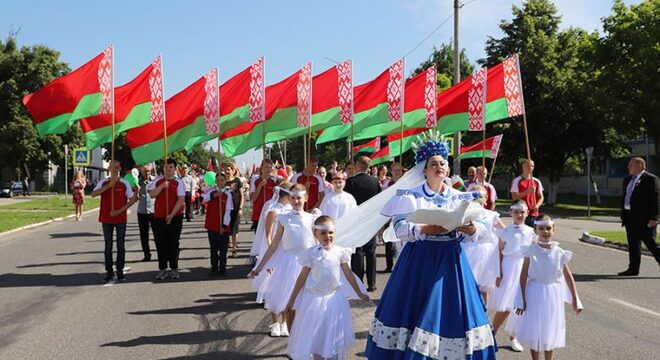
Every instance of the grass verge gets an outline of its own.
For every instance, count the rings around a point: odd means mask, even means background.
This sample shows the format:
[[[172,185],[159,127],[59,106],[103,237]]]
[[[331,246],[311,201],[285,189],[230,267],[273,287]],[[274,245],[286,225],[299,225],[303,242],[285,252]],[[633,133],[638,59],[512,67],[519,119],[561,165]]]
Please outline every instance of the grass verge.
[[[548,214],[554,217],[571,218],[587,218],[588,209],[587,202],[587,197],[583,195],[558,195],[557,203],[551,206],[547,204],[543,204],[539,210],[543,213]],[[591,216],[620,216],[620,207],[621,197],[601,197],[601,205],[596,204],[595,196],[592,196],[591,207]],[[499,199],[496,201],[497,209],[506,212],[511,203],[511,199]]]
[[[589,233],[592,235],[601,237],[605,238],[608,243],[627,246],[627,239],[625,231],[590,231]],[[642,249],[646,249],[645,243],[642,243]],[[657,236],[656,239],[657,241]]]
[[[58,197],[38,198],[23,202],[19,202],[0,206],[0,232],[4,232],[24,226],[74,214],[74,207],[72,203],[71,197],[57,196]],[[94,199],[87,197],[85,200],[84,210],[96,209],[99,205],[99,199]]]

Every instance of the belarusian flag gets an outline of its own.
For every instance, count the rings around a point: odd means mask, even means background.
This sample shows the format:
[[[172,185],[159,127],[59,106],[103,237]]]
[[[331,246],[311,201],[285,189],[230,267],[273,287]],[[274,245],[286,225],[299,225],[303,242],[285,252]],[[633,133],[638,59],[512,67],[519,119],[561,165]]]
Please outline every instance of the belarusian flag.
[[[395,157],[410,150],[412,147],[413,142],[417,139],[417,135],[422,133],[429,129],[423,128],[414,128],[412,129],[404,130],[403,134],[399,133],[392,134],[387,136],[388,141],[388,145],[390,149],[389,153],[391,157]]]
[[[160,71],[156,69],[158,63],[158,59],[156,59],[134,79],[123,85],[115,88],[115,136],[132,128],[141,126],[151,121],[152,102],[150,84],[159,81],[155,78],[160,75]],[[111,141],[112,133],[112,114],[106,114],[85,118],[79,121],[85,136],[85,144],[88,149],[94,148],[100,145]]]
[[[389,153],[389,144],[378,151],[371,155],[371,165],[376,165],[390,161],[391,161],[392,158]]]
[[[378,137],[364,144],[355,146],[352,149],[352,153],[355,154],[361,152],[370,153],[377,152],[381,149],[381,144],[380,137]]]
[[[283,135],[286,131],[299,128],[307,132],[311,108],[311,88],[310,84],[311,76],[311,63],[307,65],[292,75],[281,81],[265,88],[266,107],[264,121],[252,121],[248,123],[243,123],[236,127],[223,132],[221,136],[224,154],[229,157],[233,157],[242,154],[251,149],[262,146],[264,131],[266,136],[266,143],[272,142],[288,138],[288,135]]]
[[[505,60],[504,62],[487,69],[486,76],[486,85],[485,124],[520,115],[525,111],[522,99],[522,86],[517,55]],[[473,75],[448,89],[438,94],[438,128],[441,134],[445,134],[470,130],[470,96],[479,97],[478,88],[483,86],[479,79],[473,80]],[[478,108],[473,111],[476,116]]]
[[[358,133],[367,127],[379,124],[387,124],[390,120],[399,119],[402,111],[403,99],[403,90],[401,85],[403,76],[403,58],[386,70],[373,80],[355,87],[353,91],[354,97],[354,117],[353,132]],[[347,124],[333,126],[325,129],[319,136],[316,143],[318,144],[343,138],[350,137],[351,133],[351,126]],[[391,126],[400,127],[400,123],[392,123]],[[365,136],[360,138],[372,138],[377,136]]]
[[[461,147],[459,159],[482,158],[483,153],[485,148],[485,156],[492,159],[496,158],[499,151],[499,148],[501,143],[502,135],[498,135],[489,138],[476,144],[468,146]]]
[[[191,143],[198,138],[207,136],[209,132],[217,131],[217,127],[212,124],[218,121],[218,109],[211,104],[217,103],[217,69],[210,72],[196,81],[185,89],[173,96],[165,102],[165,109],[167,113],[167,119],[166,123],[167,133],[168,153],[185,148],[190,149]],[[151,122],[151,123],[132,129],[127,132],[126,138],[136,164],[143,164],[164,157],[164,136],[163,125],[159,122]]]
[[[72,72],[56,79],[34,92],[25,96],[22,101],[30,114],[40,136],[65,133],[74,121],[85,117],[112,113],[112,45],[96,57]]]
[[[437,70],[435,66],[432,66],[421,73],[406,81],[405,86],[404,121],[404,129],[421,128],[431,128],[436,126],[437,122]],[[354,138],[361,139],[400,133],[402,124],[398,123],[387,122],[374,125],[355,133]]]
[[[317,131],[332,126],[350,123],[353,119],[353,99],[352,76],[352,68],[351,61],[349,60],[335,66],[313,77],[311,89],[312,93],[311,121],[312,131]],[[267,142],[273,142],[302,136],[307,134],[309,129],[290,122],[288,124],[280,126],[278,132],[269,132],[267,135]],[[281,129],[285,126],[289,127],[286,129]]]

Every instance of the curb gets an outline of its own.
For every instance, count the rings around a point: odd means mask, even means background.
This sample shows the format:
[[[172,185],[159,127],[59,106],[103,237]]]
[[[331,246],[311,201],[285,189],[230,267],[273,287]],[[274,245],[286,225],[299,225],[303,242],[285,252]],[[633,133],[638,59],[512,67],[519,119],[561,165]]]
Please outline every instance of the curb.
[[[27,225],[0,233],[0,238],[14,233],[19,231],[26,230],[38,227],[49,224],[54,222],[58,222],[66,220],[75,217],[75,214],[74,214],[63,217],[54,218],[49,220],[38,223],[32,224]],[[89,210],[83,212],[83,215],[99,210],[99,207]]]
[[[594,245],[623,251],[627,252],[628,248],[626,245],[616,244],[608,242],[606,238],[601,237],[589,234],[589,232],[584,232],[581,238],[578,239],[579,241],[588,243]],[[652,256],[652,254],[647,249],[642,249],[641,251],[643,255]]]

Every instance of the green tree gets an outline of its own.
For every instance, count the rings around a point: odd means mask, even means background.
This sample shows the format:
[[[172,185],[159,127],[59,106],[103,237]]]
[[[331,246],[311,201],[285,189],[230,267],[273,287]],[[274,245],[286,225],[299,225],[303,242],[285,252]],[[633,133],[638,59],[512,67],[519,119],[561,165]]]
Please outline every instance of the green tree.
[[[62,165],[64,154],[63,145],[67,144],[71,147],[83,144],[82,132],[78,126],[71,127],[65,135],[50,135],[40,139],[29,115],[21,102],[23,96],[38,89],[55,78],[62,76],[70,71],[68,65],[59,61],[59,52],[42,45],[18,47],[14,33],[4,41],[0,40],[0,167],[10,171],[12,178],[17,178],[19,174],[30,175],[37,183],[38,189],[43,185],[41,173],[47,168],[49,161]]]
[[[550,182],[548,202],[555,203],[560,178],[567,160],[573,157],[580,158],[586,147],[594,146],[597,153],[605,154],[620,148],[621,138],[634,132],[633,129],[620,128],[609,120],[598,94],[597,79],[601,70],[594,63],[598,34],[575,28],[559,31],[560,17],[555,6],[547,0],[529,0],[520,8],[514,5],[512,22],[502,21],[500,27],[505,36],[500,39],[489,38],[486,45],[487,58],[480,61],[483,65],[491,66],[514,54],[519,54],[532,159],[536,160],[537,174],[548,175]],[[522,117],[497,124],[488,130],[493,133],[505,133],[498,168],[512,175],[520,171],[518,159],[526,157]]]
[[[655,153],[660,155],[660,73],[658,69],[660,62],[660,0],[646,0],[636,5],[626,6],[622,1],[618,0],[614,3],[611,15],[603,19],[604,35],[598,45],[597,62],[601,69],[599,88],[603,90],[602,101],[607,108],[608,115],[623,128],[639,129],[643,128],[655,144]],[[660,156],[655,156],[655,165],[660,168]]]
[[[428,59],[423,62],[411,73],[411,78],[425,70],[430,66],[435,65],[437,69],[437,77],[438,91],[443,90],[448,88],[452,85],[452,81],[454,72],[454,51],[452,43],[448,44],[441,44],[439,48],[434,47]],[[474,71],[474,66],[469,60],[466,54],[465,49],[461,49],[459,57],[460,59],[460,78],[461,80],[471,75]]]

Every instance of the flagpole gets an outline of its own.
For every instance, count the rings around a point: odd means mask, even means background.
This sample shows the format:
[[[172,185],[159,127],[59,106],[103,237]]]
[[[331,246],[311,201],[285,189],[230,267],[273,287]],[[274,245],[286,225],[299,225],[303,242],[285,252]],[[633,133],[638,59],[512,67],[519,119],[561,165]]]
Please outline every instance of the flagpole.
[[[111,107],[112,105],[111,114],[111,149],[110,178],[112,178],[114,172],[115,150],[115,106],[114,73],[114,46],[115,45],[111,44]],[[111,189],[111,212],[114,211],[115,197],[115,193],[114,189],[115,185],[113,185]]]
[[[348,150],[349,162],[352,162],[353,156],[352,149],[353,151],[354,143],[354,120],[355,122],[354,113],[354,89],[352,81],[353,77],[353,65],[352,60],[350,60],[351,72],[351,85],[350,89],[351,93],[351,102],[350,106],[351,110],[351,137],[350,146]]]
[[[218,143],[218,159],[219,167],[220,169],[220,162],[222,158],[222,148],[220,136],[221,132],[221,127],[220,129],[221,124],[220,117],[220,109],[219,76],[219,68],[215,68],[216,76],[216,81],[215,88],[218,89],[217,105],[218,107],[218,139],[217,137]],[[219,210],[219,232],[222,236],[223,232],[223,220],[222,205],[222,201],[221,194],[219,194],[218,206]],[[216,184],[217,186],[217,179]],[[218,170],[219,174],[219,169]]]
[[[485,159],[486,141],[486,125],[484,120],[482,135],[482,167],[485,171],[486,167]]]
[[[312,150],[311,151],[312,145],[312,107],[313,85],[312,68],[312,64],[311,60],[309,64],[310,68],[310,80],[309,78],[310,84],[310,96],[309,103],[310,101],[309,108],[309,121],[308,128],[309,126],[308,139],[309,139],[308,144],[309,142],[307,158],[309,159],[311,158]]]
[[[400,129],[400,137],[401,135],[400,141],[399,152],[400,150],[399,159],[399,163],[403,165],[402,157],[403,155],[403,150],[402,152],[403,144],[404,123],[405,117],[405,108],[404,104],[405,100],[405,80],[404,76],[405,72],[405,58],[402,58],[402,67],[401,76],[402,74],[401,83],[401,95],[400,114],[401,118],[400,120],[401,124]]]
[[[168,181],[168,188],[169,186],[169,182],[167,178],[166,173],[168,156],[168,146],[167,129],[167,125],[165,109],[164,91],[163,70],[163,63],[162,54],[163,53],[159,54],[160,64],[160,68],[161,86],[163,94],[162,105],[163,118],[162,121],[163,125],[164,145],[164,152],[163,175],[164,181]],[[165,192],[166,207],[168,213],[169,211],[169,187]]]
[[[490,183],[493,175],[494,169],[497,158],[496,156],[493,160],[493,164],[492,162],[490,173],[488,179],[488,183]],[[485,170],[485,167],[484,168]]]

